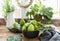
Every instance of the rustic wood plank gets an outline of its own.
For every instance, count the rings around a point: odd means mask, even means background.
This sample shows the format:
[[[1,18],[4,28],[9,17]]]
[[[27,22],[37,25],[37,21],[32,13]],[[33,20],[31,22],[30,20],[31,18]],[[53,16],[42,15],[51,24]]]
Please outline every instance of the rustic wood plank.
[[[13,33],[12,33],[7,29],[5,25],[0,25],[0,41],[6,41],[7,37],[10,36],[17,35]],[[28,39],[24,37],[22,37],[22,41],[41,41],[39,40],[37,39],[39,38],[29,39]],[[60,26],[56,28],[59,30],[60,33]]]
[[[12,33],[7,29],[5,25],[0,25],[0,41],[6,41],[7,37],[10,36],[17,35],[13,33]],[[22,41],[40,41],[36,38],[32,39],[28,39],[24,37],[22,37]]]

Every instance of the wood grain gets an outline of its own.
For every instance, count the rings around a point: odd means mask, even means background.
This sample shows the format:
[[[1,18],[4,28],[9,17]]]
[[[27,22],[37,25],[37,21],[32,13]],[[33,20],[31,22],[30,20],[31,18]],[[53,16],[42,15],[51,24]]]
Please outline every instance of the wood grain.
[[[5,25],[0,25],[0,41],[6,41],[7,37],[10,36],[17,35],[13,33],[12,33],[7,29]],[[22,37],[22,41],[39,41],[38,38],[30,39],[28,39],[24,37]]]
[[[0,41],[6,41],[7,37],[10,36],[17,35],[13,33],[12,33],[7,29],[5,25],[0,25]],[[31,39],[28,39],[24,37],[22,37],[22,41],[41,41],[37,38]],[[60,26],[58,27],[56,27],[56,32],[58,29],[60,33]]]

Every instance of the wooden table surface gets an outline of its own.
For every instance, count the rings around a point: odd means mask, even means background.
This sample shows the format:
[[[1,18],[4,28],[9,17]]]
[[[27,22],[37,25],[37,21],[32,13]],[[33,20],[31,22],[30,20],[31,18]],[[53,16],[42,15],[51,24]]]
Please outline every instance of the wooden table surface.
[[[0,25],[0,41],[6,41],[7,37],[10,36],[17,35],[13,33],[12,33],[7,29],[5,25]],[[23,37],[22,40],[23,41],[39,41],[37,38],[33,39],[28,39]]]

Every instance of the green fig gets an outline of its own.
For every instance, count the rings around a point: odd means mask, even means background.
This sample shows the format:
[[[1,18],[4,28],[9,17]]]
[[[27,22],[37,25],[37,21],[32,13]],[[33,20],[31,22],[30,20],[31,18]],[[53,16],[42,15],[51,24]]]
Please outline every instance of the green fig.
[[[24,19],[21,19],[20,22],[20,23],[22,27],[25,23]]]
[[[34,31],[34,25],[30,24],[27,30],[30,31]]]
[[[25,23],[25,24],[27,28],[30,24],[31,23]]]
[[[13,25],[14,28],[17,29],[18,29],[18,23],[15,22]]]
[[[37,21],[33,20],[32,19],[31,24],[33,24],[35,26],[37,23]]]
[[[26,25],[23,25],[22,30],[23,31],[27,30],[26,29]]]

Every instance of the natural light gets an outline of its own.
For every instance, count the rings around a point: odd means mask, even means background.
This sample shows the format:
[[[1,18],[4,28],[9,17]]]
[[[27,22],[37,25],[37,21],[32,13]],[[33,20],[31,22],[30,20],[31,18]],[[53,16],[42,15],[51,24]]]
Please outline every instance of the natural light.
[[[56,13],[58,13],[53,15],[53,19],[60,19],[60,0],[44,0],[46,1],[41,0],[42,4],[43,4],[47,7],[52,7],[53,8],[53,12]],[[12,4],[14,5],[16,9],[14,13],[15,13],[14,16],[14,18],[21,18],[22,13],[21,15],[21,11],[18,10],[21,10],[16,3],[16,0],[13,0]],[[3,9],[4,0],[0,0],[0,18],[4,18]],[[37,0],[35,0],[34,4],[36,1]],[[56,15],[57,15],[57,16],[56,17]]]

